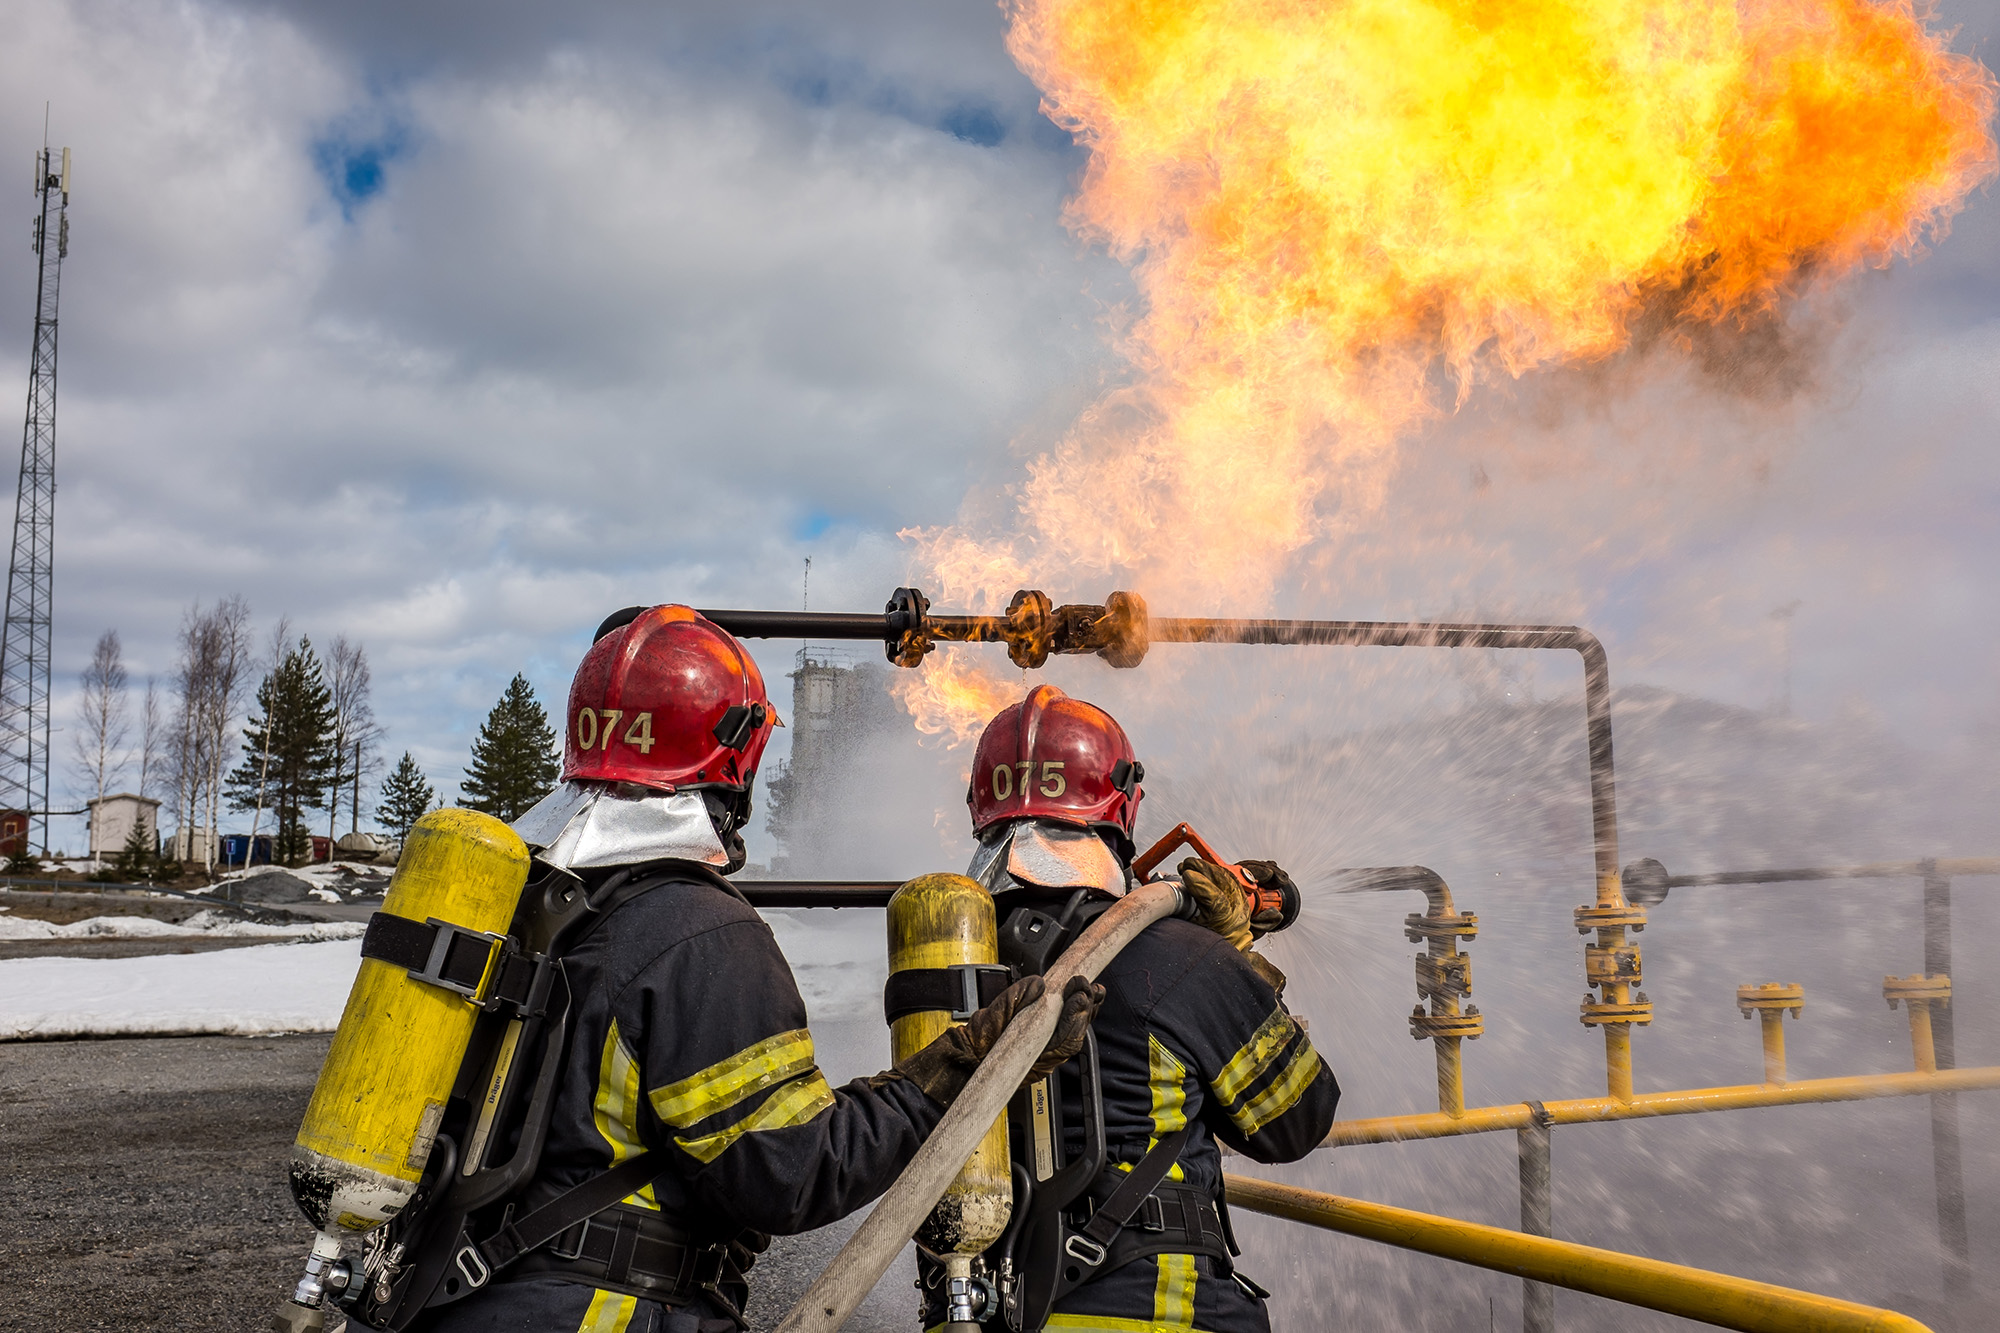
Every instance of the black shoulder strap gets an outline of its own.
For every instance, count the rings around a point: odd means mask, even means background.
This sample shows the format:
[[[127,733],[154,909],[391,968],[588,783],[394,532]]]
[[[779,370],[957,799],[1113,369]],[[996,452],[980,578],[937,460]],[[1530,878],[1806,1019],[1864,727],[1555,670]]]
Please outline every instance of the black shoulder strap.
[[[1095,1209],[1089,1221],[1071,1240],[1082,1237],[1096,1246],[1098,1257],[1094,1264],[1086,1256],[1091,1252],[1086,1245],[1084,1255],[1071,1251],[1072,1256],[1083,1260],[1092,1267],[1101,1262],[1111,1243],[1144,1201],[1168,1175],[1191,1134],[1191,1128],[1185,1125],[1161,1139],[1145,1155],[1104,1202]]]
[[[548,1203],[507,1226],[482,1243],[467,1246],[490,1271],[497,1272],[528,1252],[541,1246],[578,1223],[603,1211],[648,1184],[663,1168],[656,1152],[646,1151],[567,1190]]]

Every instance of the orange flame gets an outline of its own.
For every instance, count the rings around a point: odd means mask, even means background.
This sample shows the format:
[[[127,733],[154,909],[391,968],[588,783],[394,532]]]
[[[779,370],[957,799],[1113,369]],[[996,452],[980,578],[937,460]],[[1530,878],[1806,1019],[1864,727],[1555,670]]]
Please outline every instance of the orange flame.
[[[1134,372],[1028,466],[1007,531],[970,525],[911,533],[941,590],[1012,589],[1001,574],[1032,567],[1040,587],[1117,581],[1178,605],[1209,610],[1266,600],[1301,549],[1369,521],[1387,492],[1400,439],[1489,380],[1615,356],[1641,327],[1719,336],[1778,311],[1817,282],[1916,253],[1995,172],[1995,77],[1928,27],[1904,0],[1009,0],[1011,53],[1043,90],[1045,110],[1089,148],[1088,168],[1067,215],[1072,228],[1131,264],[1145,306],[1121,338]]]
[[[1017,673],[1007,676],[991,674],[967,649],[947,647],[928,656],[919,669],[895,672],[889,688],[910,713],[918,730],[926,735],[949,735],[947,746],[954,749],[976,739],[989,720],[1002,709],[1020,701],[1026,692]]]

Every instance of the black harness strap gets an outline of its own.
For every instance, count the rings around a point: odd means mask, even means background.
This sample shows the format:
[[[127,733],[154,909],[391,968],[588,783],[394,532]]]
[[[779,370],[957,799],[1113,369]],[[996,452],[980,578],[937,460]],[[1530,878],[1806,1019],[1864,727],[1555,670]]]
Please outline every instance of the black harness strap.
[[[884,1012],[889,1023],[909,1014],[927,1011],[946,1011],[956,1020],[963,1019],[992,1001],[1011,984],[1012,971],[1003,965],[959,964],[941,968],[903,970],[891,973],[884,987]]]
[[[644,1152],[560,1194],[553,1200],[509,1225],[485,1241],[464,1247],[490,1270],[499,1271],[524,1254],[539,1247],[647,1185],[663,1169],[654,1152]]]
[[[1065,1239],[1065,1252],[1092,1271],[1103,1263],[1114,1241],[1146,1199],[1168,1175],[1191,1134],[1191,1128],[1185,1125],[1158,1141],[1134,1167],[1119,1186],[1094,1211],[1086,1224]]]

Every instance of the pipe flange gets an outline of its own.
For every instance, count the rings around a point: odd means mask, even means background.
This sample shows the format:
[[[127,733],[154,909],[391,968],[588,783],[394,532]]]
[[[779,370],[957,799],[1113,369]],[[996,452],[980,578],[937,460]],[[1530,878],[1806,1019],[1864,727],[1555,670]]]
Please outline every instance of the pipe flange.
[[[1409,914],[1405,919],[1406,938],[1414,944],[1430,939],[1453,938],[1472,939],[1478,934],[1478,917],[1474,912],[1448,915]]]
[[[1885,976],[1882,994],[1892,1011],[1900,1001],[1907,1004],[1924,1003],[1948,1005],[1951,997],[1951,982],[1948,975],[1926,975],[1919,973],[1907,977]]]
[[[934,646],[928,627],[929,599],[918,588],[897,588],[885,606],[885,626],[890,636],[884,644],[886,658],[899,667],[917,668]]]
[[[1412,1037],[1417,1040],[1440,1038],[1476,1039],[1484,1033],[1483,1017],[1476,1006],[1468,1005],[1463,1013],[1429,1014],[1420,1007],[1414,1008],[1409,1018]]]
[[[1038,669],[1045,665],[1054,643],[1053,604],[1047,594],[1039,590],[1016,591],[1006,611],[1004,636],[1010,661],[1024,670]]]
[[[1736,1002],[1743,1018],[1747,1020],[1757,1012],[1791,1013],[1795,1020],[1803,1008],[1803,988],[1799,983],[1770,983],[1758,985],[1748,984],[1738,987]]]
[[[1623,927],[1643,931],[1646,920],[1646,913],[1643,907],[1628,904],[1619,906],[1606,906],[1588,905],[1575,909],[1574,920],[1579,934],[1587,934],[1592,930]]]
[[[1587,995],[1580,1007],[1580,1022],[1587,1026],[1605,1026],[1635,1024],[1641,1026],[1649,1026],[1654,1008],[1642,991],[1632,1001],[1623,1003],[1600,1001]]]
[[[1139,594],[1126,591],[1115,591],[1106,598],[1103,617],[1094,626],[1094,635],[1102,642],[1096,653],[1113,668],[1133,668],[1142,664],[1150,644],[1150,619],[1146,603]]]

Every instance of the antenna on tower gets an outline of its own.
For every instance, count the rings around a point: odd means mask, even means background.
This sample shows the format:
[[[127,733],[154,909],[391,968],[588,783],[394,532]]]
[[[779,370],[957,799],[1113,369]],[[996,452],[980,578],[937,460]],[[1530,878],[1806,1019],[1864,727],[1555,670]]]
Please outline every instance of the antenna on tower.
[[[34,223],[33,249],[39,260],[36,311],[16,511],[3,626],[0,630],[0,799],[30,816],[22,850],[38,844],[43,854],[48,852],[50,697],[55,476],[55,427],[58,309],[61,261],[67,253],[71,150],[62,148],[59,167],[49,146],[46,141],[36,155],[34,189],[40,204]]]

